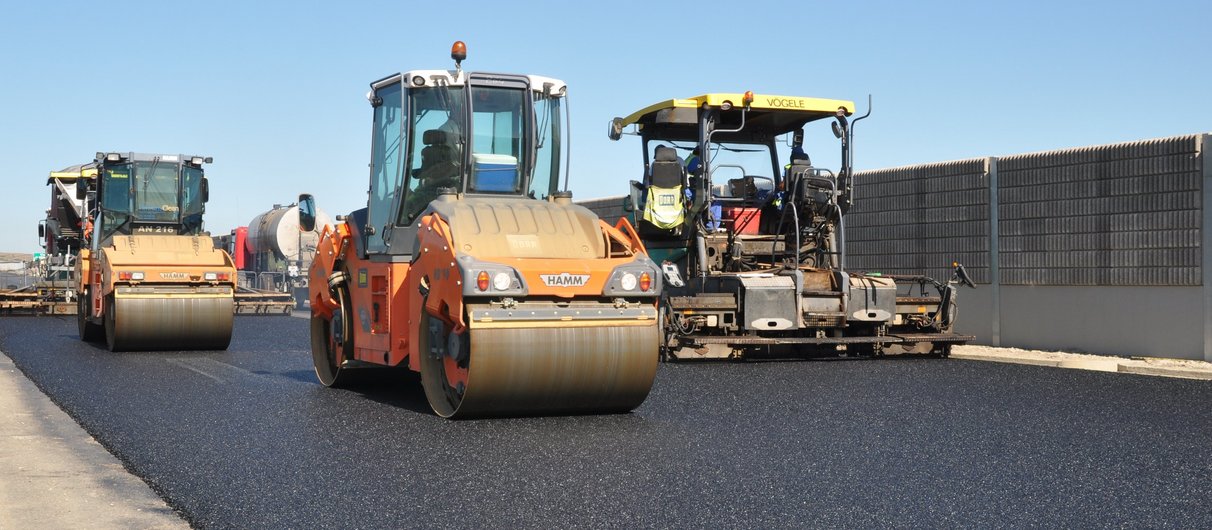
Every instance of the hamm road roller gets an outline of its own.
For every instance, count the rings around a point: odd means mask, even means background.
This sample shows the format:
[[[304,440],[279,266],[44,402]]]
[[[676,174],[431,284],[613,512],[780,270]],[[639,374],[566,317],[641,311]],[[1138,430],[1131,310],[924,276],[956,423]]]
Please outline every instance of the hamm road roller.
[[[148,350],[224,350],[229,345],[233,324],[233,300],[235,268],[227,252],[214,248],[211,236],[203,231],[202,218],[209,191],[202,165],[211,161],[209,157],[131,153],[98,153],[87,175],[83,171],[75,190],[89,212],[82,228],[85,247],[79,253],[77,276],[80,280],[77,314],[80,338],[88,342],[103,338],[111,351]]]
[[[851,157],[853,101],[756,94],[718,93],[660,102],[610,122],[609,138],[619,140],[626,131],[641,138],[644,171],[642,181],[632,181],[630,195],[624,199],[650,257],[661,262],[666,281],[662,311],[662,355],[669,359],[740,358],[755,356],[784,357],[827,354],[948,353],[951,345],[974,339],[950,332],[955,318],[957,283],[970,283],[958,263],[952,281],[942,282],[923,276],[896,276],[845,270],[843,220],[854,196]],[[841,145],[841,166],[837,172],[814,166],[803,148],[804,126],[817,121],[828,122]],[[780,145],[790,149],[788,163],[777,153]]]
[[[567,89],[563,81],[541,76],[463,72],[466,47],[459,41],[452,48],[455,70],[413,70],[372,82],[368,98],[374,110],[368,204],[323,231],[309,275],[313,362],[320,382],[328,386],[348,385],[363,367],[405,367],[420,374],[427,400],[437,415],[450,418],[515,415],[626,412],[641,404],[651,388],[658,359],[657,300],[662,287],[659,271],[646,254],[638,236],[626,219],[612,226],[572,201],[567,190],[568,152]],[[314,198],[300,196],[302,230],[313,228]]]

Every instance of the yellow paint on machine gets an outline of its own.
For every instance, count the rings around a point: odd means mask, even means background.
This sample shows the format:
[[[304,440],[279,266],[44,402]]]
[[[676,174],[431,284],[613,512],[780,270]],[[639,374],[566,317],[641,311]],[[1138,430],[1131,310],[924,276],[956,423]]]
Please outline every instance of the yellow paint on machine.
[[[832,114],[843,107],[848,115],[854,113],[855,105],[853,101],[821,98],[764,94],[755,94],[751,108],[756,109],[790,111],[800,111],[812,114]],[[627,116],[622,122],[623,127],[637,122],[648,114],[665,109],[676,108],[695,108],[705,105],[718,108],[728,101],[735,108],[742,108],[744,93],[710,93],[690,98],[666,100],[646,107]]]

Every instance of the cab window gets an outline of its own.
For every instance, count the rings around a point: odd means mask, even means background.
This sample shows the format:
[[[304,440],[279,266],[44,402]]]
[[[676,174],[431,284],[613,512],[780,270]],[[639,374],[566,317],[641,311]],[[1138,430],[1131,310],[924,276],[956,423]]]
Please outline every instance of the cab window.
[[[386,252],[387,246],[385,239],[394,193],[397,186],[400,173],[401,144],[403,132],[401,86],[397,84],[376,90],[375,95],[381,99],[381,104],[375,108],[372,145],[371,178],[368,206],[368,224],[370,228],[366,235],[367,251],[373,253]]]

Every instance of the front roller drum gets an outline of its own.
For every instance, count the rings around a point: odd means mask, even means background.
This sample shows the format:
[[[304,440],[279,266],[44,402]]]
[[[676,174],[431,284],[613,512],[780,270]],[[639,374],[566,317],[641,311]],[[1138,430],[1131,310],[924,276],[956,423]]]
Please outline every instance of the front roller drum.
[[[472,328],[452,337],[448,326],[426,315],[421,325],[422,380],[430,405],[439,416],[454,418],[521,415],[600,413],[617,413],[630,411],[642,403],[650,391],[657,367],[659,336],[655,320],[639,325],[632,322],[615,325],[604,322],[582,327],[559,323],[560,327]],[[430,348],[435,339],[444,343]]]
[[[124,296],[120,295],[107,298],[104,318],[106,339],[110,351],[180,350],[227,350],[232,335],[234,298],[229,294],[225,296],[172,295],[160,296]]]

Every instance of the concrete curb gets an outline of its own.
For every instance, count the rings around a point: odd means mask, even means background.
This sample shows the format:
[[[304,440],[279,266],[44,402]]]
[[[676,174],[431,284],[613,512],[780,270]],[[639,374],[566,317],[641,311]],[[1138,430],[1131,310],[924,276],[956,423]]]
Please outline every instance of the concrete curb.
[[[1031,365],[1051,367],[1059,367],[1060,361],[1056,360],[1040,359],[1002,355],[972,354],[953,352],[949,357],[953,359],[999,362],[1005,363]]]
[[[1212,369],[1167,367],[1149,365],[1147,361],[1114,357],[1099,358],[1087,355],[1071,355],[1060,358],[1038,358],[1026,355],[973,353],[953,352],[949,357],[955,359],[995,362],[1061,368],[1078,369],[1131,374],[1202,380],[1212,380]]]
[[[1132,366],[1120,365],[1119,371],[1122,373],[1180,378],[1204,380],[1212,380],[1212,372],[1201,370],[1189,370],[1172,368],[1141,366]]]
[[[0,409],[4,412],[0,425],[0,528],[136,528],[163,529],[188,528],[188,524],[183,520],[139,478],[127,471],[119,460],[107,451],[78,424],[57,406],[17,369],[8,356],[0,351]]]

